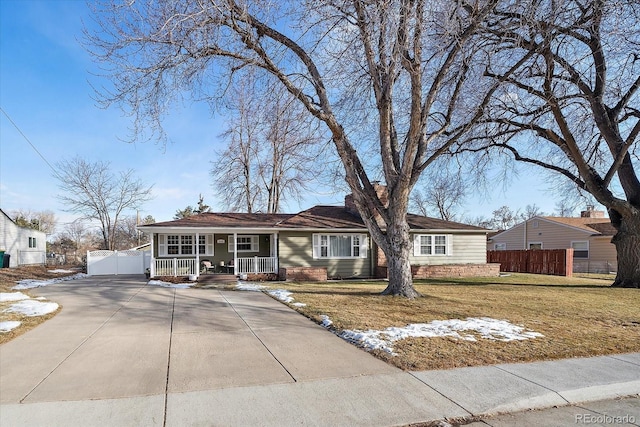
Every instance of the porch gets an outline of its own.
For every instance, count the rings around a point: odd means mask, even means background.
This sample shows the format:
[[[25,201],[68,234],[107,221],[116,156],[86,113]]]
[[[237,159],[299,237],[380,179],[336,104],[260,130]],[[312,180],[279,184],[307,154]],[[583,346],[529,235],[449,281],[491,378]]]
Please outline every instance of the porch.
[[[161,276],[182,276],[208,274],[231,274],[238,276],[245,274],[269,274],[278,272],[278,257],[266,257],[254,256],[252,257],[238,257],[236,262],[221,265],[210,264],[210,267],[203,263],[207,259],[189,258],[168,258],[156,259],[151,264],[150,272],[152,277]]]
[[[230,230],[219,230],[215,231],[203,228],[191,230],[167,230],[161,233],[152,233],[152,254],[149,272],[151,277],[164,276],[198,276],[202,274],[232,274],[236,276],[247,274],[278,274],[278,232],[266,233],[261,230],[247,230],[242,233]]]

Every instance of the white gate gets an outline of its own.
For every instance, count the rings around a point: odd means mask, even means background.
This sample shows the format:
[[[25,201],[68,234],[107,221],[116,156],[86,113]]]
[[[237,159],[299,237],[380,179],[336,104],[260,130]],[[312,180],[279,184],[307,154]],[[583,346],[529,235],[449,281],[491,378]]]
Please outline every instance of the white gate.
[[[133,250],[117,251],[100,250],[96,251],[91,251],[87,252],[87,275],[108,275],[131,274],[144,274],[145,270],[145,264],[150,263],[146,258],[150,259],[150,255],[143,251]]]

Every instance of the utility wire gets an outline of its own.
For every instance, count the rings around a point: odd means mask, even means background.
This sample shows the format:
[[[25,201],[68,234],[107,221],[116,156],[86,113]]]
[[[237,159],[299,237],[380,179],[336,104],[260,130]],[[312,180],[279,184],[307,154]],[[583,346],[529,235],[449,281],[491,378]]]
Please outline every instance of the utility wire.
[[[32,148],[39,156],[49,167],[53,172],[56,177],[60,178],[59,174],[55,169],[49,162],[38,150],[35,146],[12,119],[4,109],[0,105],[0,110],[4,115],[20,134],[24,139]]]

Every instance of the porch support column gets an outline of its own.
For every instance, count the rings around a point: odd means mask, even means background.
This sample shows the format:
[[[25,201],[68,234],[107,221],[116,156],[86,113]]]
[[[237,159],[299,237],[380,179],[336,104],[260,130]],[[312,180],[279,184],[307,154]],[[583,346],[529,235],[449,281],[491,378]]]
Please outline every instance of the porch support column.
[[[158,235],[156,233],[152,233],[151,238],[150,253],[151,251],[150,266],[150,276],[151,278],[155,277],[156,270],[155,267],[156,267],[155,262],[155,248],[156,240]]]
[[[272,235],[272,239],[271,256],[274,257],[274,273],[279,275],[279,236],[278,232],[274,232]]]
[[[196,255],[195,266],[195,273],[197,278],[199,277],[200,273],[200,261],[199,246],[200,248],[199,241],[199,232],[196,232],[195,237],[195,251]],[[206,241],[205,243],[205,248],[206,246]]]
[[[234,251],[234,265],[233,263],[234,269],[234,275],[238,276],[238,265],[237,246],[237,232],[234,232],[233,237],[234,241],[233,245]]]

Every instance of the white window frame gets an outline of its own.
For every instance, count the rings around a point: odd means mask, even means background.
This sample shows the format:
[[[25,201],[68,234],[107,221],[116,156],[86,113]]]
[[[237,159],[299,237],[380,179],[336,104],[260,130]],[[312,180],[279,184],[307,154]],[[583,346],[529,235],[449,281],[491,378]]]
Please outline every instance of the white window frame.
[[[243,245],[250,245],[250,249],[241,249],[239,244],[238,247],[237,252],[242,252],[246,253],[251,252],[259,252],[259,235],[237,235],[237,239],[244,239],[241,243]],[[228,253],[234,253],[235,240],[233,235],[228,235]]]
[[[528,251],[529,250],[533,249],[530,247],[533,245],[540,245],[540,250],[544,249],[543,242],[528,242],[527,247]]]
[[[199,255],[206,255],[210,256],[214,255],[213,234],[205,234],[199,235],[197,240],[195,234],[178,234],[168,233],[166,234],[158,234],[158,256],[166,257],[173,256],[186,256],[195,257],[200,250]],[[176,249],[178,253],[169,253],[170,246]],[[190,251],[186,249],[190,247]],[[204,249],[204,252],[200,251]]]
[[[506,242],[503,242],[499,243],[495,243],[494,246],[494,250],[499,250],[497,251],[503,250],[507,250],[507,244]]]
[[[580,260],[589,259],[590,253],[590,247],[589,243],[590,243],[587,239],[586,241],[582,240],[584,241],[571,241],[571,246],[574,250],[574,254],[573,258],[576,259]],[[577,243],[582,244],[586,244],[586,249],[587,254],[586,257],[580,257],[576,256],[576,250],[573,245]],[[584,252],[585,250],[581,250],[578,252]]]
[[[200,234],[198,237],[198,244],[197,244],[199,255],[214,255],[214,234]]]
[[[31,248],[37,248],[37,242],[35,237],[28,237],[28,247]]]
[[[350,259],[367,258],[368,240],[368,236],[365,234],[349,233],[317,233],[312,235],[312,251],[313,259]],[[350,256],[331,256],[330,251],[331,237],[350,237]]]
[[[419,257],[429,257],[436,256],[434,257],[451,256],[452,254],[452,247],[453,235],[449,234],[415,234],[413,239],[414,249],[413,247],[414,256]],[[443,238],[445,242],[441,242]]]

